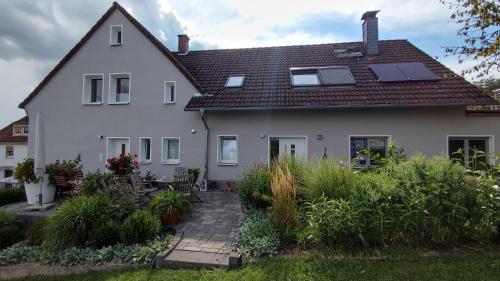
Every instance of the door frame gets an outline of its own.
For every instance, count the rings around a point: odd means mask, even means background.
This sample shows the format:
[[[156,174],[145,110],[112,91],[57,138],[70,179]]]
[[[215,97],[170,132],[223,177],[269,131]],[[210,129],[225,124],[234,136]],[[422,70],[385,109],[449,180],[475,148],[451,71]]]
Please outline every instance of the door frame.
[[[131,153],[131,137],[107,137],[106,144],[106,162],[110,155],[109,150],[110,140],[117,139],[123,139],[123,140],[127,139],[128,141],[127,150],[128,148],[129,153]]]
[[[270,142],[271,138],[301,138],[305,139],[305,155],[304,160],[307,161],[308,159],[308,136],[306,135],[268,135],[267,142],[267,163],[270,164],[270,156],[271,150],[270,152],[271,147]]]

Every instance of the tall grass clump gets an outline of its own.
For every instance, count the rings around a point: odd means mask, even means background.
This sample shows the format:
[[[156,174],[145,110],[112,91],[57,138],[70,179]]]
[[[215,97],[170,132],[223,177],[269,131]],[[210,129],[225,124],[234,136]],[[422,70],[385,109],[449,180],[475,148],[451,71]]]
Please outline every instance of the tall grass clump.
[[[303,182],[304,184],[302,191],[307,201],[311,202],[319,199],[325,197],[329,199],[336,198],[345,198],[351,194],[357,185],[358,178],[355,172],[348,167],[336,164],[333,160],[327,159],[315,159],[309,163],[305,169]]]
[[[274,175],[276,172],[276,168],[279,167],[283,170],[288,169],[293,177],[297,183],[299,187],[303,185],[304,181],[304,173],[306,164],[302,158],[292,157],[285,155],[280,155],[280,157],[274,161],[273,160],[272,167],[272,171]]]
[[[278,228],[284,233],[292,230],[297,226],[298,218],[297,198],[298,188],[297,182],[290,171],[286,166],[283,170],[280,166],[276,166],[271,184],[273,198],[272,205],[272,209],[277,222]]]

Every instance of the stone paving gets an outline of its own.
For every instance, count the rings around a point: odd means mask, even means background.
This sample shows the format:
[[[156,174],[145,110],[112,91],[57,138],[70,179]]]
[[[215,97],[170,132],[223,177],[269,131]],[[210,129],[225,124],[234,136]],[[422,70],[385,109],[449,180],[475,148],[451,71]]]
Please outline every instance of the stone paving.
[[[203,202],[201,203],[191,203],[191,215],[183,222],[176,226],[176,232],[183,232],[183,236],[175,248],[175,250],[198,252],[211,253],[227,254],[234,248],[234,242],[237,232],[240,219],[242,212],[238,194],[234,192],[208,191],[210,192],[197,192]]]

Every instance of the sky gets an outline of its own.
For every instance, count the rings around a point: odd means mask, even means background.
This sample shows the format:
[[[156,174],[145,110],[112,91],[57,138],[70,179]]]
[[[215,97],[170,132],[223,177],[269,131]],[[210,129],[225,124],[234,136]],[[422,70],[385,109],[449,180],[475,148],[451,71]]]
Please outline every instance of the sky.
[[[458,46],[462,40],[456,34],[458,26],[449,20],[452,11],[437,0],[306,0],[118,0],[126,9],[171,50],[177,51],[177,34],[186,33],[191,38],[190,50],[290,45],[358,41],[362,41],[361,16],[367,10],[379,10],[379,39],[407,39],[457,73],[474,64],[473,60],[466,60],[460,65],[456,57],[445,57],[444,46]],[[0,0],[0,111],[0,128],[25,115],[24,110],[18,109],[18,104],[24,99],[60,60],[84,35],[113,3],[109,0]],[[491,72],[491,76],[500,78],[500,72]],[[474,76],[465,76],[469,81],[475,80]]]

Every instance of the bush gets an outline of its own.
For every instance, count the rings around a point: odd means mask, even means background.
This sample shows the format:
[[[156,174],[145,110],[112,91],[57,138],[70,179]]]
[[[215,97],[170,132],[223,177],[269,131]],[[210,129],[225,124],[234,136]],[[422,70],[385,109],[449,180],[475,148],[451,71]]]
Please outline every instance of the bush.
[[[87,173],[82,180],[81,186],[80,188],[82,193],[86,195],[93,195],[104,190],[108,188],[111,183],[112,178],[110,173],[104,172],[98,170],[93,173],[91,172]]]
[[[111,216],[121,221],[122,221],[135,210],[139,208],[140,204],[140,195],[136,187],[130,184],[128,180],[124,178],[118,178],[112,180],[109,185],[102,189],[98,190],[97,194],[105,197],[109,205],[109,212]]]
[[[151,213],[139,210],[135,210],[124,222],[120,228],[120,235],[121,241],[127,244],[140,243],[153,238],[159,233],[161,226],[159,218],[151,214]]]
[[[39,181],[38,180],[34,172],[34,160],[30,158],[27,158],[23,160],[24,161],[18,163],[14,171],[14,178],[21,182],[25,184],[33,183],[37,183]]]
[[[249,210],[242,216],[238,234],[236,238],[236,243],[241,254],[242,254],[248,258],[255,258],[267,255],[271,256],[276,254],[280,245],[279,233],[275,225],[275,221],[271,215],[260,210]]]
[[[286,155],[283,155],[273,162],[272,166],[273,174],[277,173],[276,172],[276,168],[279,167],[283,170],[288,169],[296,182],[297,182],[298,186],[303,186],[304,182],[304,173],[306,166],[305,162],[300,158],[292,157],[290,157]]]
[[[357,185],[358,177],[356,173],[347,166],[341,166],[329,159],[315,159],[317,160],[310,162],[305,171],[303,193],[306,199],[310,202],[317,200],[324,196],[329,199],[336,198],[346,198],[351,194]]]
[[[18,241],[22,236],[22,229],[20,224],[17,220],[14,214],[8,213],[0,210],[0,249],[10,246]]]
[[[298,220],[297,198],[298,188],[298,183],[292,175],[289,169],[285,166],[283,170],[280,166],[276,166],[271,185],[273,196],[272,209],[276,219],[278,227],[282,233],[287,233],[292,230],[297,226]]]
[[[41,245],[42,243],[45,239],[45,231],[46,225],[47,223],[45,219],[39,219],[39,220],[32,224],[28,229],[26,233],[26,238],[29,244],[32,245]]]
[[[26,200],[26,197],[25,192],[23,188],[11,188],[13,189],[8,189],[1,191],[0,192],[0,206],[1,206],[13,203],[24,201]]]
[[[56,186],[55,185],[55,176],[61,176],[67,179],[73,179],[82,169],[81,159],[80,155],[77,155],[74,160],[63,160],[62,163],[59,159],[55,161],[57,162],[46,165],[45,169],[45,173],[49,174],[49,184]]]
[[[149,204],[148,209],[155,215],[160,218],[166,215],[171,215],[176,208],[180,212],[182,216],[186,214],[189,210],[190,206],[190,202],[188,197],[184,196],[185,195],[179,192],[166,191],[168,192],[163,192],[156,194]]]
[[[238,190],[240,198],[241,203],[245,209],[251,209],[255,208],[259,209],[263,209],[267,208],[271,206],[271,198],[272,194],[271,187],[271,182],[272,174],[269,170],[268,166],[263,164],[258,164],[253,167],[245,174],[240,182],[238,182]]]

